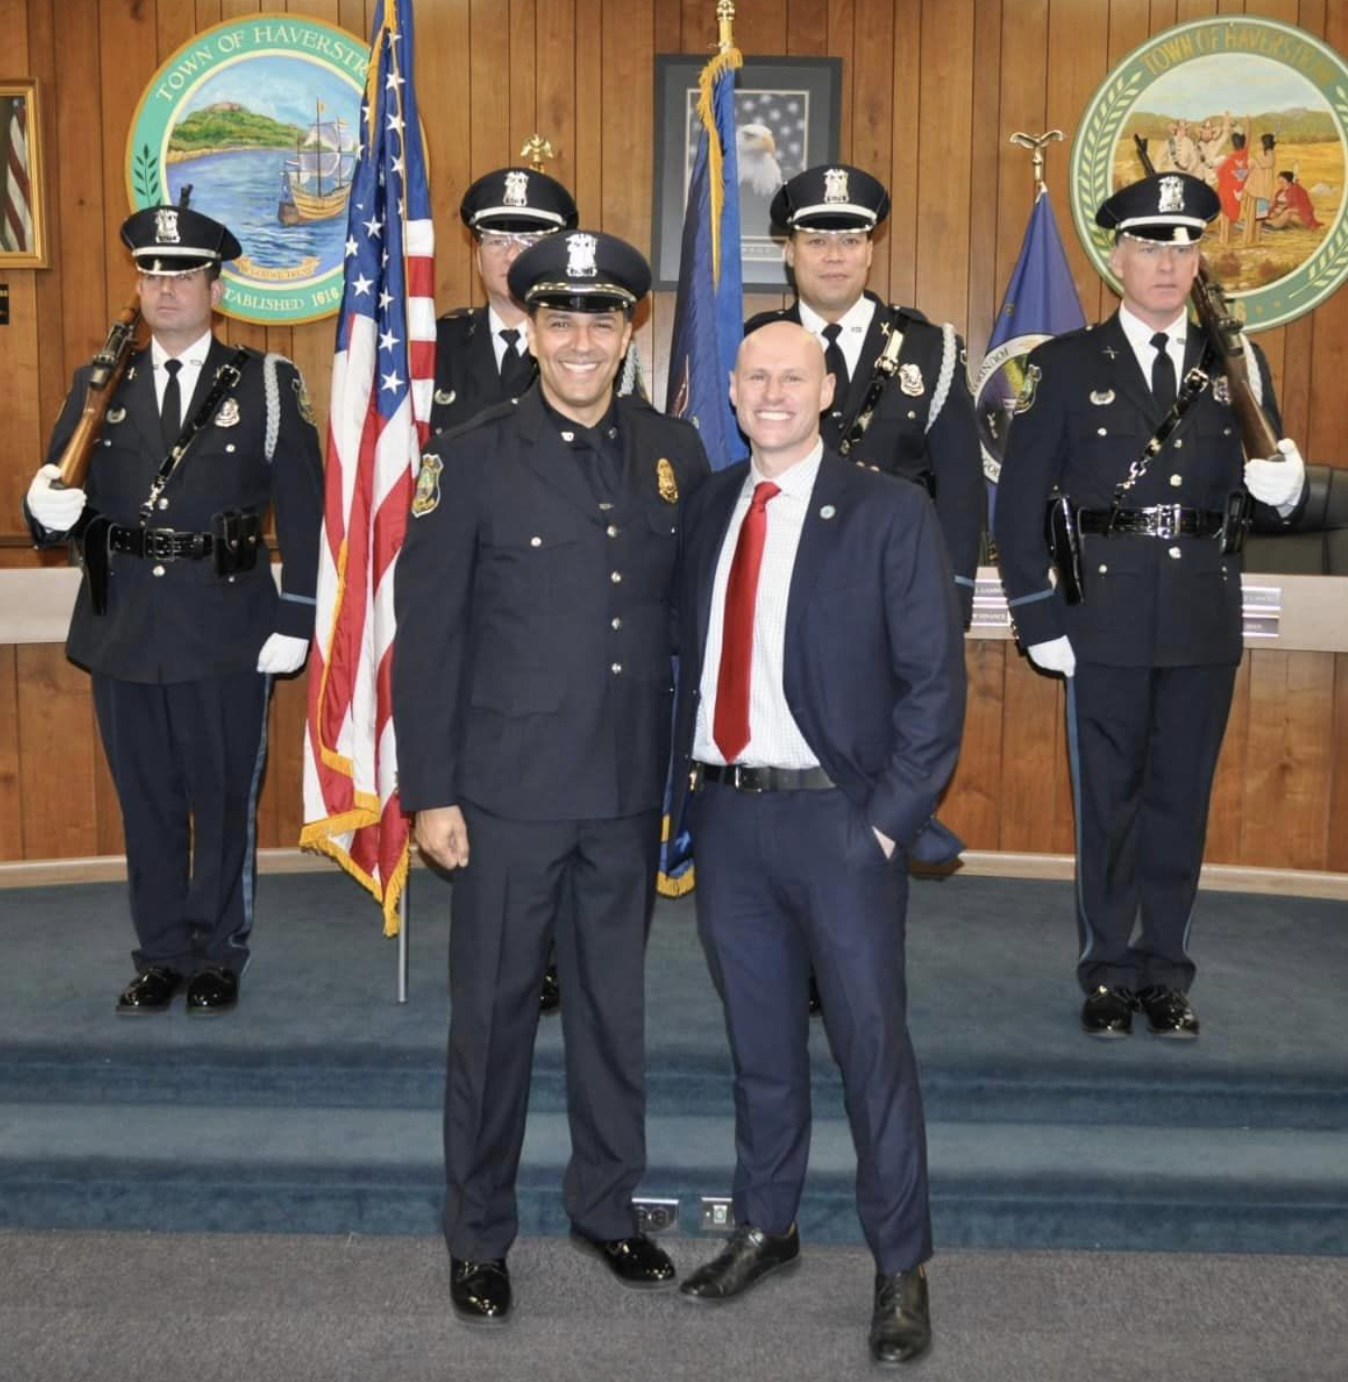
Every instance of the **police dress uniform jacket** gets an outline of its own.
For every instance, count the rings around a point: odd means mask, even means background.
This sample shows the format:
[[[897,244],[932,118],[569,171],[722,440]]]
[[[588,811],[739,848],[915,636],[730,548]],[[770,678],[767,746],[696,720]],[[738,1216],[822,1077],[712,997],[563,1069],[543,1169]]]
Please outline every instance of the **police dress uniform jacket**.
[[[509,400],[497,364],[487,307],[457,310],[440,317],[437,323],[435,386],[431,419],[431,435],[440,435],[461,426],[483,410]]]
[[[1086,510],[1108,510],[1116,485],[1123,480],[1164,418],[1115,313],[1101,325],[1061,335],[1039,346],[1028,359],[1029,376],[1010,429],[996,509],[996,534],[1003,580],[1019,640],[1024,647],[1068,635],[1078,660],[1116,666],[1236,665],[1242,656],[1240,557],[1222,554],[1217,538],[1166,540],[1143,536],[1083,535],[1085,601],[1070,607],[1050,583],[1044,519],[1047,501],[1056,490]],[[1129,510],[1169,504],[1219,513],[1242,484],[1244,458],[1234,411],[1210,386],[1191,405],[1173,436],[1120,505]],[[1279,436],[1283,430],[1265,358],[1256,345],[1249,350],[1264,408]],[[1186,338],[1186,372],[1202,359],[1202,335],[1191,325]],[[1292,521],[1258,504],[1261,522],[1284,526]]]
[[[955,766],[964,716],[965,674],[956,596],[934,508],[921,487],[851,465],[825,449],[795,560],[788,603],[783,661],[784,692],[792,715],[821,766],[871,825],[920,858],[935,835],[951,838],[932,818],[938,798]],[[672,820],[678,821],[690,783],[692,751],[716,564],[748,467],[747,461],[719,472],[696,494],[687,515],[678,591],[680,666]]]
[[[896,308],[904,338],[899,358],[901,373],[886,385],[866,433],[848,455],[850,460],[919,481],[932,494],[949,556],[963,620],[967,626],[971,616],[974,584],[987,508],[975,409],[968,385],[963,342],[949,324],[935,325],[914,308]],[[876,308],[845,398],[835,398],[832,409],[821,418],[821,431],[827,446],[837,449],[844,439],[844,426],[859,410],[869,388],[876,361],[886,345],[891,308],[869,291]],[[746,325],[746,333],[775,319],[800,323],[798,302],[788,308],[755,316]]]
[[[578,459],[535,385],[515,405],[503,404],[439,439],[438,451],[427,456],[394,581],[399,633],[394,655],[393,686],[401,800],[409,811],[470,801],[496,815],[519,820],[606,819],[659,808],[668,757],[671,702],[671,599],[676,550],[686,504],[709,470],[696,429],[631,398],[617,398],[612,414],[622,442],[621,477],[608,509],[602,509]]]
[[[252,569],[221,578],[209,558],[159,561],[112,552],[105,614],[93,614],[86,574],[77,597],[66,648],[71,660],[91,671],[132,683],[173,683],[254,670],[259,649],[273,632],[307,639],[312,636],[323,493],[322,456],[299,373],[291,362],[274,356],[270,368],[260,353],[250,351],[240,378],[192,442],[166,486],[149,525],[187,533],[210,533],[213,515],[236,509],[263,514],[272,502],[283,560],[283,591],[279,596],[264,541]],[[128,529],[140,527],[140,511],[165,454],[149,348],[134,355],[109,404],[86,481],[89,509]],[[51,438],[47,460],[57,462],[80,417],[88,375],[88,365],[79,369]],[[186,423],[236,350],[213,338],[192,401],[184,400],[182,415]],[[275,379],[277,431],[271,449],[268,440],[268,375]],[[50,545],[65,536],[34,528],[38,539]]]

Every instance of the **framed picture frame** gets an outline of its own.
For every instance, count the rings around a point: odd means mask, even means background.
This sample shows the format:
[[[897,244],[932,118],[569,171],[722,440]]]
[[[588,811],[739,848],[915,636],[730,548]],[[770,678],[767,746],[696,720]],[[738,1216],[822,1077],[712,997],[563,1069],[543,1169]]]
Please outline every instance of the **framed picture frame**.
[[[31,78],[0,80],[0,268],[46,267],[48,263],[42,161],[42,129],[37,82]]]
[[[736,79],[736,124],[741,133],[754,126],[754,144],[740,143],[750,154],[740,160],[741,244],[745,291],[784,290],[787,285],[781,238],[773,236],[767,210],[778,186],[804,168],[838,159],[842,59],[836,58],[746,57]],[[695,116],[699,76],[706,59],[699,54],[656,55],[654,190],[652,259],[656,289],[677,288],[686,196],[700,129]]]

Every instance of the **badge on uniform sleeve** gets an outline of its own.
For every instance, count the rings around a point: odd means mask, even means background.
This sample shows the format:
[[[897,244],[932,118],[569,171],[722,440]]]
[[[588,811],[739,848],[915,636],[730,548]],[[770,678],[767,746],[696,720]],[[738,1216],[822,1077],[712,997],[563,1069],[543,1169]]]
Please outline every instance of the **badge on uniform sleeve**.
[[[670,504],[678,503],[679,495],[678,488],[674,470],[669,460],[661,457],[657,462],[657,479],[658,491],[661,499]]]
[[[1039,383],[1042,377],[1042,372],[1039,366],[1029,365],[1026,370],[1025,375],[1014,406],[1013,415],[1019,415],[1028,412],[1033,405]]]
[[[297,406],[303,420],[311,426],[315,426],[315,416],[311,401],[302,375],[296,372],[292,382],[297,398]]]
[[[925,385],[920,369],[916,363],[909,362],[901,365],[899,369],[899,382],[901,391],[904,395],[912,397],[921,396],[925,391]]]
[[[214,423],[217,427],[226,428],[237,426],[241,419],[239,404],[235,398],[229,397],[222,402],[215,414]]]
[[[423,456],[418,474],[411,510],[413,517],[419,518],[427,515],[434,511],[440,502],[440,475],[443,467],[439,457],[432,453]]]

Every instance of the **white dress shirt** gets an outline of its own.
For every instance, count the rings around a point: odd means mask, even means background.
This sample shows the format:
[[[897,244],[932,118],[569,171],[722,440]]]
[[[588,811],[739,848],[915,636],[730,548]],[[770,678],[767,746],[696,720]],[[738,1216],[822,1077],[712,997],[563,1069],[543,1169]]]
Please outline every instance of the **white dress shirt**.
[[[862,349],[875,312],[876,303],[863,294],[837,322],[842,331],[837,340],[848,368],[849,379],[855,379]],[[801,300],[798,305],[802,325],[815,336],[824,350],[829,344],[823,333],[830,323]],[[841,406],[840,398],[834,404]]]
[[[503,330],[514,329],[519,332],[519,339],[515,347],[516,353],[522,357],[527,355],[528,350],[524,320],[511,329],[497,313],[494,307],[488,304],[488,319],[498,375],[501,371],[502,364],[508,345],[500,334]]]
[[[176,357],[182,363],[178,376],[181,404],[181,417],[184,424],[190,419],[191,413],[190,405],[202,370],[210,350],[213,338],[209,330]],[[158,409],[162,413],[163,397],[170,376],[164,364],[171,357],[156,338],[152,338],[151,351],[156,400]]]
[[[1158,354],[1150,341],[1157,329],[1148,325],[1130,311],[1125,304],[1119,307],[1120,324],[1136,358],[1144,380],[1150,388],[1152,377],[1152,368]],[[1176,319],[1165,330],[1168,337],[1166,349],[1174,368],[1177,391],[1183,381],[1185,373],[1185,357],[1188,323],[1187,311],[1182,309]]]
[[[818,766],[818,760],[806,742],[787,705],[783,681],[786,616],[795,559],[823,454],[822,439],[806,457],[772,480],[781,491],[766,504],[766,531],[755,601],[749,713],[750,739],[737,761],[748,765],[796,769]],[[697,761],[722,765],[726,761],[712,737],[724,629],[726,593],[739,534],[756,486],[767,479],[752,462],[730,520],[717,564],[711,600],[693,755]]]

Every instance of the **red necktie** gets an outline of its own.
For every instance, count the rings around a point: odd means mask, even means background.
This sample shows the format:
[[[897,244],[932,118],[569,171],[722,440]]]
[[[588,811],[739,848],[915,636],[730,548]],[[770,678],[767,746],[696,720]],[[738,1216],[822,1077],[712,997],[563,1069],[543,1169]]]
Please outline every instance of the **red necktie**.
[[[753,645],[753,627],[757,588],[767,525],[766,504],[781,491],[776,484],[766,481],[756,484],[749,510],[741,524],[726,591],[723,631],[713,730],[713,737],[727,763],[733,763],[750,741],[749,703]]]

